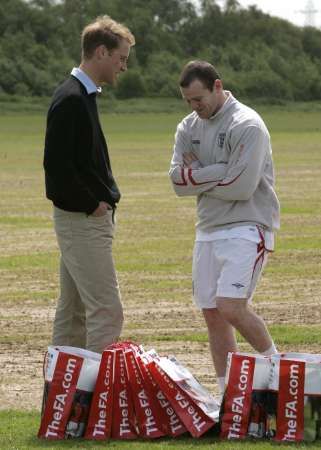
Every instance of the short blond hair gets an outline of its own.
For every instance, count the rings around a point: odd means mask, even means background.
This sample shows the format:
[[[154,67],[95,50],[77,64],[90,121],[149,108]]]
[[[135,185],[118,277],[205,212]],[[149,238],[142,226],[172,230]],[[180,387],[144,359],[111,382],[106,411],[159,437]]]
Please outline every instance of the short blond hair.
[[[105,45],[110,50],[118,48],[120,43],[124,38],[131,46],[135,45],[135,38],[128,28],[124,25],[115,21],[107,15],[103,15],[98,17],[91,23],[86,26],[83,30],[81,38],[82,50],[82,56],[86,59],[90,58],[93,54],[96,48],[100,45]]]

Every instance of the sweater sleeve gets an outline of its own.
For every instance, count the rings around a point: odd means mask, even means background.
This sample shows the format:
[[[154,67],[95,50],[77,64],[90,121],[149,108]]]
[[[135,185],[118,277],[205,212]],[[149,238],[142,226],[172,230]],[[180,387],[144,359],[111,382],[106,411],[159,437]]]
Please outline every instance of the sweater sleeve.
[[[220,163],[202,167],[200,163],[196,164],[195,163],[190,167],[184,167],[183,160],[183,153],[191,151],[191,141],[187,133],[184,129],[184,121],[178,126],[175,139],[174,151],[169,172],[169,174],[175,193],[179,196],[196,196],[212,189],[224,178],[227,168],[226,164]]]
[[[230,201],[245,201],[251,198],[257,188],[263,174],[266,158],[270,151],[270,138],[268,132],[258,126],[253,125],[245,127],[240,134],[236,130],[232,131],[231,140],[231,151],[228,163],[226,176],[209,192],[204,194],[218,199]]]
[[[76,162],[77,154],[77,132],[79,132],[81,125],[80,115],[85,112],[80,99],[76,97],[68,97],[62,102],[54,106],[50,109],[48,114],[46,138],[45,145],[44,166],[46,174],[60,196],[68,203],[77,205],[77,210],[90,214],[98,207],[99,202],[85,184],[79,175]]]

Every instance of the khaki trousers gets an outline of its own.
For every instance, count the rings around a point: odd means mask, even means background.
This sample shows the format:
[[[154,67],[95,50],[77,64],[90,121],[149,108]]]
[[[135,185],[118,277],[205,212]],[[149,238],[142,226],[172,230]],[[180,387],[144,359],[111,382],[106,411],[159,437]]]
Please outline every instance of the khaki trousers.
[[[60,295],[57,306],[53,329],[53,345],[66,345],[84,348],[96,352],[102,352],[107,345],[116,341],[121,333],[123,321],[123,314],[117,278],[112,255],[112,243],[114,228],[112,217],[112,211],[108,211],[106,215],[101,217],[88,216],[83,213],[65,211],[54,207],[54,225],[61,253],[60,270]]]

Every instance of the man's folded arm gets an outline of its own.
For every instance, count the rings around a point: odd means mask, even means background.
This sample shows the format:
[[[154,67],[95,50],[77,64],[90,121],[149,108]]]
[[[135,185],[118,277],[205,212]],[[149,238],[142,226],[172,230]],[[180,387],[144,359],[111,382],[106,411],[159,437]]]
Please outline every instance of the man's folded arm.
[[[184,121],[178,125],[175,137],[174,151],[169,174],[175,193],[179,196],[196,196],[212,189],[223,179],[226,174],[226,164],[215,164],[204,167],[201,164],[198,160],[195,161],[187,167],[184,163],[184,154],[192,152],[191,143],[191,138],[189,134],[186,130],[186,125]]]
[[[254,126],[247,128],[235,146],[231,154],[230,160],[227,167],[226,176],[211,190],[206,192],[206,195],[222,200],[233,201],[245,201],[251,198],[255,191],[263,175],[266,158],[270,151],[270,144],[269,135],[259,128]]]
[[[192,196],[201,194],[212,189],[220,183],[225,177],[227,170],[227,165],[223,163],[220,163],[194,169],[191,167],[185,167],[182,165],[175,165],[170,169],[169,174],[175,193],[179,196]]]

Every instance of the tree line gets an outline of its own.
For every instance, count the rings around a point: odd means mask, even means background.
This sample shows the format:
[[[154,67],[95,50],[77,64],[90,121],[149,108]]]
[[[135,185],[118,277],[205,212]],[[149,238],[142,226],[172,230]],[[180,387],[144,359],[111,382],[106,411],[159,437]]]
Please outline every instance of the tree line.
[[[49,96],[56,86],[80,60],[80,36],[82,28],[98,15],[107,14],[116,20],[125,23],[135,35],[137,43],[130,56],[129,69],[120,79],[119,84],[112,94],[120,98],[151,96],[167,97],[179,95],[177,80],[183,64],[192,59],[204,59],[213,63],[221,74],[225,86],[236,95],[254,99],[261,98],[269,100],[310,100],[321,99],[321,31],[311,27],[300,28],[285,20],[269,16],[254,6],[244,8],[235,0],[226,0],[223,5],[217,0],[200,0],[198,5],[189,0],[0,0],[0,93],[24,96]]]

